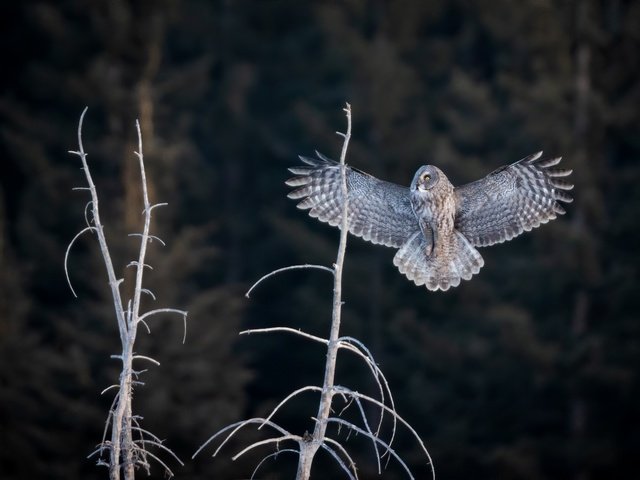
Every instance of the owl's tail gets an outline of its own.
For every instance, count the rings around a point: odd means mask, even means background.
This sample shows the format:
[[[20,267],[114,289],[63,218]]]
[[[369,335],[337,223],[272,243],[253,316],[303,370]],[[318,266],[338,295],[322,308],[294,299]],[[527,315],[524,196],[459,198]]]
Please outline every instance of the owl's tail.
[[[450,243],[443,248],[433,249],[433,253],[427,257],[427,251],[431,250],[430,246],[421,231],[416,232],[400,249],[395,256],[393,262],[400,271],[417,285],[425,285],[427,289],[435,291],[440,290],[446,291],[451,287],[457,287],[462,279],[469,280],[473,275],[478,273],[484,264],[484,260],[480,254],[460,232],[455,229]]]

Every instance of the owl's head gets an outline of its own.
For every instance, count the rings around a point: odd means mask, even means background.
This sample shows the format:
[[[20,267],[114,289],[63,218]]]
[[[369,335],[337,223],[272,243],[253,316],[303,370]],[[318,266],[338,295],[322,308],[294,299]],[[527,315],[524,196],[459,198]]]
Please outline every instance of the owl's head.
[[[432,165],[426,165],[419,168],[414,177],[411,186],[411,190],[415,191],[426,192],[435,187],[438,183],[442,174],[442,172],[436,167]]]

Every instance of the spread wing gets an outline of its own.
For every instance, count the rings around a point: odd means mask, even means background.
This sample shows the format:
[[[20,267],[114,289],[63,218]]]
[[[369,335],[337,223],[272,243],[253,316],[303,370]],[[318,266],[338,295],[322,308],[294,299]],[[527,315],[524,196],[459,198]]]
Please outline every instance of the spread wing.
[[[395,184],[383,181],[351,167],[346,167],[348,198],[348,228],[351,233],[373,243],[399,248],[419,227],[410,203],[409,189]],[[289,169],[295,176],[286,182],[288,186],[296,188],[287,195],[290,199],[300,200],[297,208],[309,210],[309,215],[333,226],[340,226],[343,201],[342,197],[340,175],[340,165],[317,152],[317,158],[299,157],[306,165]]]
[[[559,202],[571,202],[572,198],[565,192],[572,189],[573,185],[560,179],[570,175],[573,171],[562,169],[552,169],[561,161],[561,157],[541,160],[542,151],[502,168],[479,180],[456,188],[457,211],[455,224],[457,229],[475,246],[485,246],[509,240],[525,231],[529,231],[565,212]]]

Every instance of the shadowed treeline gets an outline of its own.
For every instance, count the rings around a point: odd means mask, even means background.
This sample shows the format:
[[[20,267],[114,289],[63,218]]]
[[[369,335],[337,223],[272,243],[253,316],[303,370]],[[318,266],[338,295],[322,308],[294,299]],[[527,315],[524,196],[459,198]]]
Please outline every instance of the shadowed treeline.
[[[220,426],[269,412],[289,391],[320,381],[325,352],[296,339],[276,335],[238,337],[239,330],[284,325],[325,336],[331,316],[331,276],[304,270],[279,275],[245,299],[244,292],[256,279],[276,268],[298,263],[332,264],[339,232],[308,217],[286,198],[287,168],[316,149],[335,159],[339,154],[344,101],[352,104],[353,130],[347,163],[377,176],[406,186],[420,165],[434,163],[456,184],[466,183],[536,151],[562,156],[576,186],[566,215],[511,242],[480,250],[486,262],[480,274],[451,291],[432,293],[409,282],[392,266],[393,250],[350,238],[343,279],[342,334],[357,337],[369,347],[389,380],[399,410],[423,438],[441,478],[561,479],[590,480],[622,477],[633,467],[640,444],[638,283],[640,192],[640,50],[638,1],[551,1],[495,2],[354,0],[346,2],[248,1],[35,1],[3,3],[0,14],[5,52],[0,97],[0,470],[2,478],[105,478],[108,471],[85,458],[101,440],[111,397],[99,393],[118,378],[118,333],[97,243],[88,236],[76,244],[69,260],[69,273],[79,298],[74,299],[65,281],[63,263],[66,246],[84,224],[85,196],[71,188],[84,185],[78,159],[66,152],[77,147],[76,124],[85,105],[84,145],[101,201],[101,215],[118,274],[124,275],[139,243],[126,234],[139,230],[142,200],[136,158],[135,118],[140,119],[151,202],[170,203],[153,214],[157,232],[168,246],[150,245],[146,280],[158,299],[144,308],[174,307],[190,311],[186,342],[182,345],[182,323],[167,318],[152,325],[153,335],[140,334],[138,352],[162,362],[147,372],[133,398],[134,408],[187,465],[172,468],[178,478],[246,478],[261,455],[235,463],[229,459],[247,439],[240,438],[219,458],[189,457]],[[313,427],[316,399],[302,396],[277,418],[280,424],[300,435]],[[359,363],[340,358],[336,381],[366,393],[375,387]],[[378,478],[367,441],[353,435],[347,442],[359,456],[359,478]],[[263,466],[261,478],[292,478],[296,459],[283,455]],[[400,436],[394,448],[419,472],[425,460],[415,443]],[[314,467],[316,478],[335,478],[341,472],[320,457]],[[382,477],[405,478],[392,464]]]

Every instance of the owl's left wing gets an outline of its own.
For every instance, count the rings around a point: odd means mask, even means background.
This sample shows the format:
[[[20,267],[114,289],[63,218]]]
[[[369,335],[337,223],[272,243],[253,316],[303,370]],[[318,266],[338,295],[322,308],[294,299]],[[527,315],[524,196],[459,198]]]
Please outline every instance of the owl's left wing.
[[[486,246],[512,239],[524,231],[529,231],[565,212],[559,202],[571,202],[572,198],[565,192],[572,189],[573,185],[560,179],[571,175],[571,170],[550,168],[559,164],[562,158],[540,159],[542,152],[538,152],[515,163],[498,169],[482,179],[459,187],[455,189],[457,208],[455,227],[475,246]]]
[[[348,226],[349,232],[373,243],[399,248],[420,228],[411,207],[409,196],[409,189],[393,183],[383,181],[351,167],[346,166],[346,173],[348,200]],[[287,195],[290,199],[300,200],[297,208],[309,210],[309,215],[333,226],[340,226],[342,214],[343,198],[341,187],[340,164],[317,153],[317,158],[299,157],[306,165],[289,169],[295,176],[285,182],[289,187],[298,187]]]

